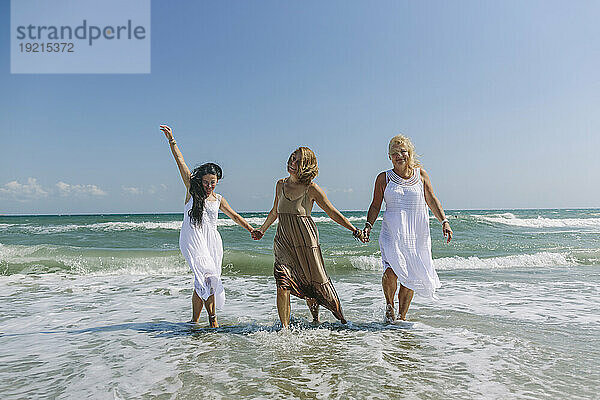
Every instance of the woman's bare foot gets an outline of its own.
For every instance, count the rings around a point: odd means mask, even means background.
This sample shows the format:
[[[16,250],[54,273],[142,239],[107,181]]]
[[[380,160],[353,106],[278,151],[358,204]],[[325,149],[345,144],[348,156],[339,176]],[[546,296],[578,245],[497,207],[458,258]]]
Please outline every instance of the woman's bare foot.
[[[385,322],[388,323],[392,323],[395,321],[395,317],[394,308],[392,304],[388,304],[386,305],[385,318]]]
[[[307,306],[308,306],[310,311],[313,318],[312,324],[317,326],[320,322],[319,315],[319,305],[318,303],[315,299],[309,298],[306,299]]]
[[[219,326],[218,324],[216,315],[209,315],[209,323],[211,328],[218,328]]]

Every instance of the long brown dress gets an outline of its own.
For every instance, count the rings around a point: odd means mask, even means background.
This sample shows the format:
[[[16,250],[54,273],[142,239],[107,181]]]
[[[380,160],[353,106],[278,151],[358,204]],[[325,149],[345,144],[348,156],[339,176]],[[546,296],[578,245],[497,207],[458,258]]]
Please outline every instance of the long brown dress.
[[[323,259],[319,243],[317,227],[311,217],[312,202],[307,195],[308,189],[298,198],[290,200],[285,193],[284,185],[281,185],[277,210],[279,222],[274,240],[274,253],[275,257],[274,274],[278,287],[289,291],[295,296],[305,299],[314,299],[319,304],[330,310],[342,323],[346,323],[337,294],[332,283],[325,270]]]

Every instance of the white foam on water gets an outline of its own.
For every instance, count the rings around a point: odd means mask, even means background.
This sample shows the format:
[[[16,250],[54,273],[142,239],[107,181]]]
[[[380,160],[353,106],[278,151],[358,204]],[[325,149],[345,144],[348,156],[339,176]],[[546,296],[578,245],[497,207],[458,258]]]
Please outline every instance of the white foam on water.
[[[457,256],[453,257],[438,258],[433,260],[436,270],[455,270],[478,269],[505,269],[505,268],[567,266],[578,265],[574,258],[565,253],[540,252],[533,254],[523,254],[498,257],[482,258],[474,256],[468,257],[461,257]],[[381,271],[382,267],[381,256],[357,256],[355,257],[349,257],[350,262],[354,268],[365,270]]]
[[[92,230],[107,231],[141,230],[154,230],[158,229],[173,230],[177,230],[181,229],[181,221],[153,222],[148,221],[146,222],[109,222],[93,224],[86,227]]]
[[[135,252],[128,254],[117,252],[112,255],[89,255],[79,249],[61,246],[41,245],[26,246],[18,245],[8,245],[0,244],[0,261],[10,264],[16,264],[24,266],[20,274],[37,273],[60,272],[79,275],[162,275],[171,276],[189,272],[189,267],[179,252],[175,251],[164,252],[158,251],[151,255],[139,255]]]
[[[326,216],[312,216],[313,221],[316,223],[335,223],[330,217]],[[260,226],[265,221],[265,217],[248,217],[250,218],[245,218],[249,223],[256,226]],[[220,218],[217,222],[218,226],[233,226],[237,225],[233,220],[224,218]],[[349,221],[354,222],[366,221],[366,216],[357,217],[353,216],[347,218]],[[381,216],[378,220],[382,220]],[[277,220],[273,223],[276,224]]]
[[[477,219],[495,224],[499,224],[518,227],[541,228],[600,228],[600,218],[548,218],[540,216],[536,218],[520,218],[511,213],[500,213],[502,214],[480,215],[471,215]]]
[[[560,284],[548,279],[542,283],[525,279],[507,282],[491,279],[477,280],[471,274],[457,275],[443,284],[438,302],[413,299],[408,321],[418,321],[411,330],[381,324],[384,301],[378,276],[345,276],[332,278],[350,324],[346,327],[336,322],[329,311],[321,309],[323,324],[314,328],[306,321],[310,314],[302,300],[292,299],[292,314],[296,322],[290,331],[278,331],[273,277],[223,277],[227,298],[225,308],[217,313],[222,330],[209,330],[204,311],[197,327],[184,323],[190,316],[191,276],[76,276],[62,275],[0,277],[0,298],[8,300],[0,310],[2,320],[0,358],[20,369],[0,369],[1,388],[4,398],[108,397],[125,398],[197,398],[199,393],[208,398],[367,398],[375,396],[390,398],[555,398],[568,392],[570,398],[593,398],[597,384],[593,345],[599,325],[581,325],[586,320],[576,320],[568,336],[561,336],[563,328],[542,315],[553,316],[560,309],[559,322],[570,321],[575,313],[593,319],[598,292],[581,293],[593,289],[576,281]]]
[[[17,230],[29,233],[38,234],[47,234],[68,232],[82,230],[88,230],[100,232],[129,231],[162,230],[181,230],[182,220],[176,220],[174,221],[165,221],[161,222],[147,221],[136,222],[116,221],[88,224],[43,225],[19,224],[0,224],[0,229],[5,230]],[[219,218],[216,225],[228,227],[237,225],[234,221],[228,218]],[[251,224],[255,226],[259,226],[264,222],[266,217],[249,217],[245,219]],[[336,223],[328,217],[322,216],[314,216],[313,219],[316,223]],[[353,222],[366,221],[366,216],[360,217],[348,217],[349,221]]]
[[[568,254],[562,253],[541,252],[533,254],[523,254],[486,258],[480,258],[475,256],[469,257],[451,257],[434,259],[434,265],[436,269],[441,270],[481,269],[498,269],[518,267],[540,267],[563,266],[575,265],[577,264]]]
[[[354,268],[362,270],[371,270],[375,271],[382,270],[382,265],[381,256],[357,256],[353,257],[349,257],[350,262]]]

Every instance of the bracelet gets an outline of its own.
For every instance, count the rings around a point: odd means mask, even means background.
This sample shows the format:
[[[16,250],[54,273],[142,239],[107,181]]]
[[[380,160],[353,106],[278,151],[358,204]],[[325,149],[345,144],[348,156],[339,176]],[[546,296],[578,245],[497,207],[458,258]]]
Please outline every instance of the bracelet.
[[[365,224],[365,228],[369,227],[367,228],[371,229],[373,228],[372,224],[368,221],[366,221]]]
[[[444,223],[449,223],[449,221],[447,218],[442,221],[441,222],[442,226]]]

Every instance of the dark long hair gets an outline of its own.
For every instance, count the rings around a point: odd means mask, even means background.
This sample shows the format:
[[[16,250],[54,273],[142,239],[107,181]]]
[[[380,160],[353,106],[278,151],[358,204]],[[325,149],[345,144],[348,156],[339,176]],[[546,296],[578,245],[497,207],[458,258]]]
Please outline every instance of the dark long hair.
[[[200,225],[202,221],[202,217],[204,208],[204,203],[207,196],[202,183],[202,179],[205,175],[210,174],[215,175],[219,181],[222,177],[222,170],[220,166],[214,163],[206,163],[192,170],[190,178],[190,185],[189,192],[193,200],[192,208],[188,212],[192,224]]]

